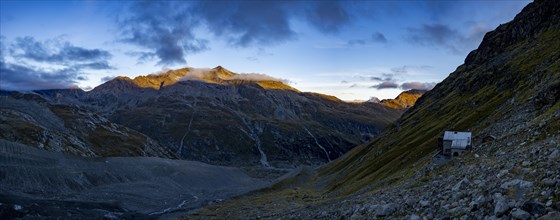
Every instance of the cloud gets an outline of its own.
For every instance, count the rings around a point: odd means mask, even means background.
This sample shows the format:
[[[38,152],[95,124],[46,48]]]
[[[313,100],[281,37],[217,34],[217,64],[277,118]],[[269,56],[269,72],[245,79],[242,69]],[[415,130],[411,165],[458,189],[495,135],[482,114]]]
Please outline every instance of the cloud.
[[[205,30],[218,40],[224,40],[230,47],[260,47],[280,44],[297,39],[297,34],[291,25],[291,20],[298,20],[309,24],[316,29],[324,33],[337,33],[345,26],[351,23],[351,16],[346,8],[346,4],[338,1],[333,2],[261,1],[201,1],[197,2],[173,1],[133,1],[129,6],[122,17],[117,18],[118,41],[137,46],[143,50],[127,54],[135,57],[142,63],[147,61],[156,60],[159,65],[185,64],[187,55],[203,52],[210,49],[208,40],[211,36],[200,34],[199,30]],[[375,40],[383,40],[384,36],[375,35]],[[248,58],[255,61],[254,57]]]
[[[369,43],[387,43],[387,40],[383,34],[379,32],[374,32],[369,39],[363,39],[351,40],[347,41],[348,46],[365,45]]]
[[[346,43],[351,46],[358,45],[364,45],[368,43],[364,40],[350,40]]]
[[[413,89],[422,90],[430,90],[434,88],[437,83],[435,82],[405,82],[400,85],[400,88],[404,90],[409,90]]]
[[[440,24],[424,24],[420,27],[414,28],[407,28],[408,35],[407,38],[413,43],[425,46],[431,46],[447,48],[449,50],[454,53],[459,53],[459,49],[454,44],[456,40],[460,38],[459,33],[455,30],[446,25]]]
[[[240,47],[271,45],[285,42],[289,40],[295,39],[295,33],[290,26],[289,19],[291,15],[289,7],[290,2],[282,2],[270,1],[264,2],[242,1],[215,2],[211,1],[200,1],[195,6],[195,15],[200,18],[214,35],[225,39],[231,46]]]
[[[98,61],[100,62],[96,62],[81,64],[75,64],[73,67],[77,69],[83,69],[98,70],[102,70],[117,69],[113,67],[106,61]]]
[[[379,32],[376,32],[371,35],[371,40],[374,42],[383,43],[387,43],[387,39],[386,38],[383,34]]]
[[[131,4],[127,17],[118,21],[119,27],[122,31],[118,34],[120,42],[132,44],[144,49],[144,51],[129,54],[137,57],[140,62],[157,59],[159,65],[185,64],[187,55],[209,50],[209,41],[195,34],[195,29],[204,28],[217,37],[226,41],[230,46],[237,47],[264,46],[286,42],[295,38],[295,33],[289,25],[290,12],[286,6],[287,2],[258,2],[234,1],[212,2],[206,1],[192,2],[153,1],[151,2],[135,2]]]
[[[382,82],[376,85],[371,86],[370,88],[375,88],[379,90],[384,89],[398,88],[399,86],[399,84],[394,82]]]
[[[290,81],[285,79],[282,79],[270,76],[265,74],[255,73],[246,73],[242,74],[238,74],[231,77],[230,80],[236,80],[255,81],[277,81],[281,82],[285,84],[290,84]]]
[[[363,77],[359,77],[362,78],[363,80],[367,80],[381,82],[396,82],[400,76],[400,73],[396,72],[393,72],[389,73],[382,73],[379,75],[375,76]]]
[[[10,47],[11,55],[17,58],[21,58],[35,61],[55,64],[68,65],[81,64],[83,68],[104,69],[111,69],[107,62],[112,56],[108,51],[97,49],[87,49],[75,46],[59,38],[57,39],[53,39],[42,42],[37,41],[32,37],[26,36],[28,37],[19,37],[15,39],[15,43]]]
[[[274,77],[264,74],[256,73],[243,73],[239,74],[236,74],[230,77],[222,78],[222,80],[235,80],[254,81],[258,82],[259,81],[278,81],[287,84],[292,83],[288,80]],[[192,68],[188,74],[181,78],[181,80],[199,80],[206,79],[214,77],[213,69],[205,68]]]
[[[435,82],[406,82],[399,85],[399,84],[395,82],[385,81],[369,87],[371,88],[375,88],[379,90],[384,89],[395,89],[399,88],[403,90],[409,90],[413,89],[420,90],[430,90],[434,88],[437,83]]]
[[[255,55],[247,57],[248,60],[253,61],[259,61],[259,58],[262,57],[267,57],[272,56],[275,54],[266,51],[264,48],[260,47],[256,50]]]
[[[366,87],[380,89],[401,89],[408,90],[412,89],[429,90],[434,87],[436,83],[406,82],[407,79],[412,75],[416,75],[420,72],[430,70],[434,67],[427,65],[405,65],[386,69],[388,68],[380,68],[372,73],[365,74],[363,73],[355,73],[351,75],[352,79],[346,79],[341,81],[340,84],[344,86],[348,86],[349,88],[362,87]],[[347,77],[351,74],[338,74],[337,76],[343,76]],[[401,84],[404,80],[405,83]]]
[[[16,38],[15,41],[6,48],[6,39],[2,36],[2,52],[0,55],[0,89],[7,90],[28,90],[49,89],[72,88],[76,87],[77,81],[87,80],[84,71],[93,70],[101,70],[114,69],[107,61],[113,56],[107,51],[96,49],[88,49],[76,46],[60,38],[51,39],[43,41],[38,41],[31,37],[24,37]]]
[[[129,16],[117,20],[119,31],[119,41],[135,45],[147,51],[137,52],[139,62],[144,62],[156,57],[159,59],[158,65],[186,64],[185,55],[188,53],[197,53],[208,49],[208,41],[203,39],[195,38],[193,31],[193,27],[197,25],[198,21],[191,16],[189,5],[180,2],[164,1],[139,1],[131,4],[129,10]]]
[[[106,82],[111,80],[115,78],[115,76],[106,76],[101,78],[101,82]]]
[[[489,29],[486,25],[478,23],[472,23],[469,29],[470,31],[466,34],[461,33],[455,29],[443,24],[435,23],[437,24],[424,24],[419,27],[407,28],[407,38],[409,42],[422,46],[427,46],[446,49],[449,52],[453,54],[458,54],[473,49],[482,39],[484,35]]]
[[[350,22],[350,17],[348,12],[340,2],[336,1],[320,1],[313,5],[311,9],[307,11],[307,17],[310,23],[320,30],[326,33],[337,33],[342,27]]]
[[[397,67],[391,68],[391,70],[393,73],[400,74],[404,74],[408,73],[408,70],[407,66],[403,66],[401,67]]]
[[[27,90],[50,89],[68,88],[75,87],[76,80],[81,74],[71,69],[51,70],[47,70],[39,68],[32,68],[22,65],[7,63],[3,61],[0,61],[0,90]]]
[[[0,35],[0,62],[4,62],[4,57],[7,53],[8,52],[5,44],[6,38],[2,35]]]

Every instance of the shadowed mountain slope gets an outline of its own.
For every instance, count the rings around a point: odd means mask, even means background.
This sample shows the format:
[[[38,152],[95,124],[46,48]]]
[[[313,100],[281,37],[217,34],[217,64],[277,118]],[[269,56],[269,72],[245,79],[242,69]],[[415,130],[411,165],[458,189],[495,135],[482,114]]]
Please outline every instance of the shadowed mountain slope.
[[[335,97],[320,94],[300,92],[277,79],[261,74],[237,74],[220,67],[210,69],[185,68],[131,79],[126,77],[117,77],[87,92],[79,90],[48,90],[35,92],[43,101],[43,106],[72,109],[80,109],[85,114],[106,119],[110,122],[147,136],[165,151],[184,159],[195,160],[214,164],[240,166],[289,167],[302,164],[317,165],[336,159],[353,147],[372,138],[401,115],[403,110],[389,108],[376,103],[347,103]],[[70,121],[74,117],[83,117],[76,115],[66,115],[62,118]],[[23,143],[33,145],[40,144],[42,139],[36,139],[36,143],[28,141]],[[137,143],[129,143],[125,137],[119,143],[129,145]],[[6,99],[14,99],[14,95],[6,94]],[[17,141],[17,134],[7,140]],[[97,144],[109,144],[99,139]],[[114,131],[111,135],[118,136]]]
[[[168,158],[176,158],[175,153],[161,146],[156,141],[141,133],[118,124],[113,123],[103,116],[77,106],[52,103],[35,93],[0,92],[0,138],[37,147],[42,149],[89,157],[114,156],[152,156]],[[82,94],[81,90],[62,90],[70,94]]]

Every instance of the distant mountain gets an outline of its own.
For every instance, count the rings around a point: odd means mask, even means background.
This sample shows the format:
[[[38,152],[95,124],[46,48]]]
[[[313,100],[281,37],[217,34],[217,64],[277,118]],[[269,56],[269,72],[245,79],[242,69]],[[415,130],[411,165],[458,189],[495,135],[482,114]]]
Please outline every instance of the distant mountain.
[[[260,74],[237,74],[220,67],[209,69],[186,68],[133,78],[117,77],[87,92],[79,90],[58,90],[36,91],[34,96],[45,100],[42,108],[64,107],[85,112],[81,115],[64,115],[61,120],[73,120],[88,125],[98,126],[98,122],[92,121],[92,117],[107,119],[106,123],[114,124],[150,138],[164,152],[171,152],[170,156],[216,164],[240,166],[290,167],[302,164],[318,165],[335,159],[354,147],[374,137],[401,115],[402,110],[389,108],[376,103],[348,103],[340,100],[336,97],[313,93],[302,93],[279,80]],[[104,142],[111,139],[100,139],[98,144],[112,145],[112,143],[131,145],[125,138]],[[37,145],[43,143],[42,139],[30,138],[36,140],[24,142],[29,145]],[[21,133],[5,139],[18,142]],[[5,99],[17,99],[17,93],[6,95]],[[81,129],[81,126],[69,127],[65,129]],[[119,136],[120,132],[110,132],[111,135]],[[38,119],[36,125],[44,127]],[[84,143],[88,146],[95,143]],[[14,122],[14,127],[20,122]]]
[[[378,103],[380,103],[385,106],[398,109],[403,109],[413,107],[416,102],[426,91],[427,90],[418,90],[415,89],[411,90],[405,91],[400,94],[394,99],[385,99],[380,101],[379,102],[377,98]]]
[[[115,156],[151,156],[169,158],[177,158],[174,152],[160,145],[156,141],[141,133],[110,121],[101,115],[77,106],[52,103],[37,93],[0,92],[0,135],[0,139],[13,141],[47,150],[90,157]],[[82,90],[60,90],[67,95],[76,94],[83,94]]]
[[[366,102],[375,103],[379,103],[382,102],[378,99],[380,98],[375,97],[371,97],[371,98],[366,101]]]
[[[169,86],[177,83],[183,81],[191,80],[224,85],[232,85],[248,83],[254,83],[266,89],[280,89],[298,91],[294,88],[289,86],[277,79],[261,74],[236,74],[220,66],[212,69],[185,68],[176,70],[170,70],[162,73],[136,77],[133,79],[126,77],[117,77],[109,83],[106,83],[95,89],[100,90],[108,89],[105,87],[109,87],[120,84],[112,81],[127,81],[141,88],[150,88],[158,90],[166,86]]]

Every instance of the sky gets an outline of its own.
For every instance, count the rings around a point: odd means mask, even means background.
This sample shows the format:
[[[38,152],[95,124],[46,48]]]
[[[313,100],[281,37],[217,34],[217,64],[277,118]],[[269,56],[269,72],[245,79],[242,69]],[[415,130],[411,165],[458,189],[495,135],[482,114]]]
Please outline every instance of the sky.
[[[477,48],[485,33],[512,19],[530,1],[224,1],[12,1],[0,0],[0,90],[29,90],[79,87],[89,90],[116,76],[132,77],[185,67],[212,68],[219,65],[236,73],[259,73],[283,80],[301,91],[324,93],[345,100],[366,100],[372,97],[393,98],[406,89],[430,89],[461,65],[469,52]]]

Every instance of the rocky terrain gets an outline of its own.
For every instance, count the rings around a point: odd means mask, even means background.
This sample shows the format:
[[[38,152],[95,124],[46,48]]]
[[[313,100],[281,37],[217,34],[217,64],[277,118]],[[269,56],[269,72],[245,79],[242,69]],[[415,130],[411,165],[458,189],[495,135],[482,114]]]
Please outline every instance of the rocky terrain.
[[[174,212],[188,210],[233,196],[266,186],[268,182],[247,176],[243,170],[236,168],[214,166],[192,161],[163,159],[154,157],[115,157],[95,159],[71,156],[58,152],[51,152],[7,141],[0,141],[0,219],[9,219],[21,217],[29,218],[110,219],[127,219],[166,218],[172,216]]]
[[[174,152],[170,151],[147,136],[136,131],[110,121],[103,116],[80,107],[69,105],[55,104],[35,93],[0,92],[0,139],[2,139],[29,145],[42,149],[89,157],[116,156],[153,156],[167,158],[177,158]]]
[[[335,159],[357,145],[365,142],[379,133],[402,114],[403,110],[390,108],[374,103],[348,103],[331,96],[313,93],[302,93],[279,80],[260,74],[237,74],[220,67],[209,69],[184,68],[135,78],[117,77],[87,92],[77,89],[36,91],[31,93],[4,92],[1,97],[4,101],[0,103],[2,124],[9,133],[3,133],[0,138],[50,150],[61,151],[83,156],[155,156],[193,160],[214,164],[231,166],[293,168],[301,164],[320,165]],[[115,142],[122,146],[112,146]],[[19,128],[24,125],[31,128]]]
[[[560,185],[559,157],[560,145],[560,5],[557,1],[541,0],[529,4],[511,21],[486,34],[478,49],[470,53],[464,63],[433,89],[424,94],[398,121],[369,143],[358,146],[340,158],[316,170],[305,170],[289,179],[266,190],[198,210],[184,215],[193,218],[207,218],[215,216],[229,218],[307,218],[330,219],[334,218],[371,219],[559,219]],[[446,130],[466,131],[470,129],[474,134],[476,148],[460,158],[443,161],[435,157],[437,150],[436,139]],[[478,138],[493,134],[496,140],[482,144]]]

